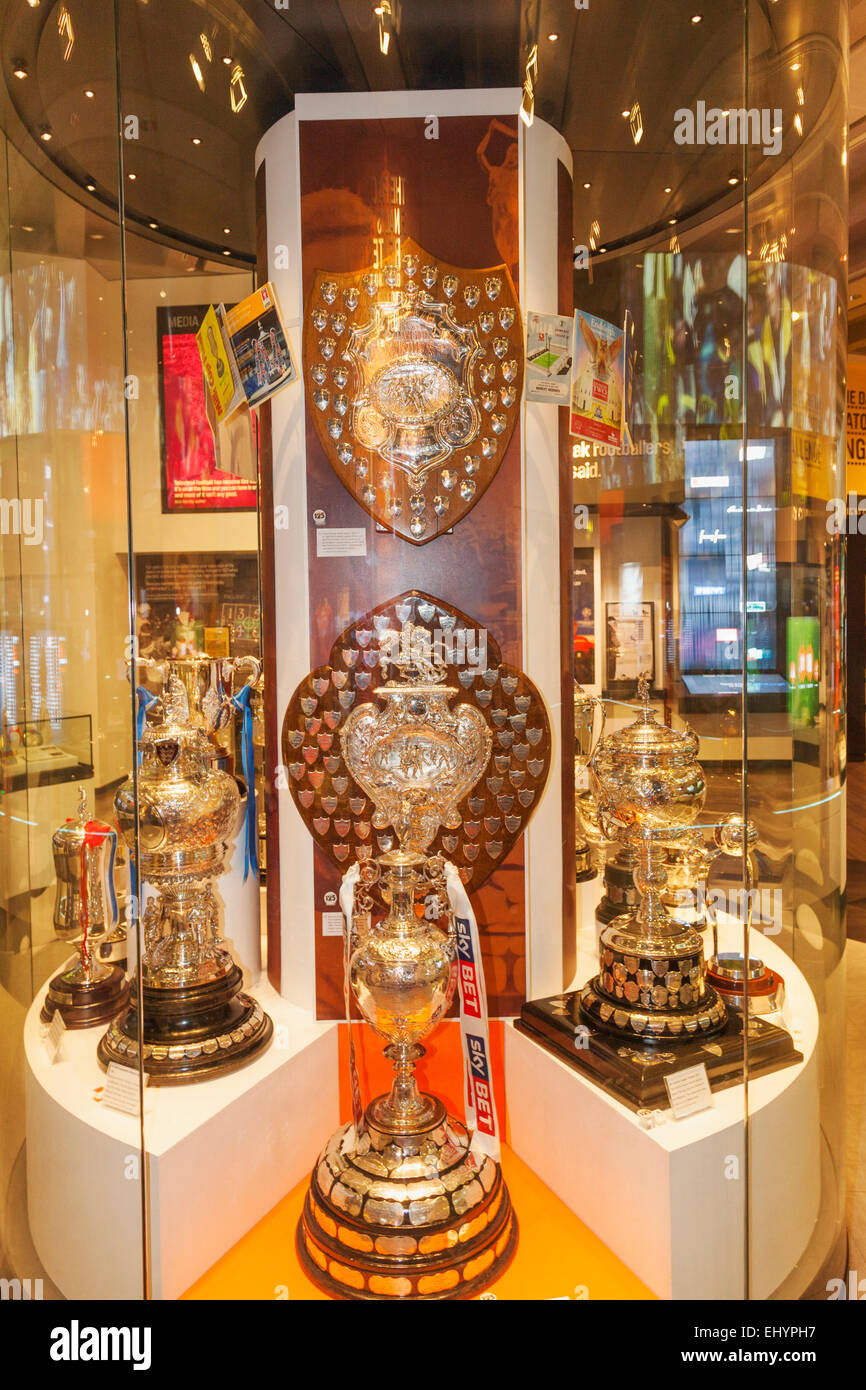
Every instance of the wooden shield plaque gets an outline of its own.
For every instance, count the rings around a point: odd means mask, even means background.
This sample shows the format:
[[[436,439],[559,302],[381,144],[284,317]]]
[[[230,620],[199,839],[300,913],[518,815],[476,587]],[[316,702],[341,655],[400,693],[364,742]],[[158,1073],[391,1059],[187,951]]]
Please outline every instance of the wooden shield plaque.
[[[386,602],[346,628],[332,647],[329,663],[310,672],[293,693],[284,718],[282,740],[291,793],[299,812],[319,847],[342,870],[397,846],[393,830],[376,831],[372,823],[373,804],[350,776],[341,752],[340,729],[348,712],[362,702],[377,703],[375,689],[383,683],[379,637],[413,624],[430,632],[432,647],[446,664],[446,684],[458,690],[453,702],[473,704],[484,716],[493,734],[493,747],[485,772],[459,806],[460,824],[455,828],[441,827],[428,853],[445,857],[457,866],[466,885],[475,889],[495,871],[524,831],[543,792],[551,763],[550,725],[542,697],[528,676],[502,661],[497,643],[466,615],[428,594],[412,591]]]
[[[422,545],[456,525],[470,511],[495,476],[517,421],[522,393],[524,365],[523,330],[515,288],[505,265],[471,270],[439,262],[411,239],[402,241],[401,256],[379,268],[339,274],[316,272],[304,318],[303,359],[308,406],[328,461],[346,487],[374,520],[414,544]]]

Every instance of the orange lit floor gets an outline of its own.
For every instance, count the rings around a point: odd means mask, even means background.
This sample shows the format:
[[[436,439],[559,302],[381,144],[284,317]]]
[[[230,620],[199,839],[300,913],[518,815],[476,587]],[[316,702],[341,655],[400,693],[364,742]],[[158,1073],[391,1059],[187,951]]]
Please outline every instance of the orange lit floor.
[[[654,1296],[534,1174],[515,1154],[505,1147],[501,1162],[518,1218],[520,1231],[518,1251],[509,1269],[488,1291],[505,1300],[542,1300],[555,1298],[650,1299]],[[182,1296],[187,1299],[222,1300],[323,1300],[328,1298],[307,1279],[295,1251],[295,1233],[308,1183],[299,1185]]]
[[[511,1266],[489,1291],[506,1300],[543,1300],[557,1298],[623,1299],[652,1299],[654,1295],[540,1180],[507,1146],[503,1146],[502,1166],[519,1224],[519,1245]],[[309,1281],[295,1251],[295,1234],[308,1182],[304,1179],[182,1296],[188,1299],[231,1300],[322,1300],[328,1298]],[[462,1115],[460,1037],[456,1023],[442,1024],[428,1043],[427,1055],[417,1069],[420,1082],[442,1098],[452,1113]],[[381,1054],[381,1045],[368,1029],[356,1029],[356,1041],[362,1093],[369,1098],[388,1090],[392,1068]],[[494,1019],[490,1028],[495,1092],[502,1126],[507,1133],[507,1108],[504,1079],[502,1022]],[[340,1031],[340,1072],[341,1110],[345,1120],[351,1113],[348,1086],[348,1048],[344,1027]]]

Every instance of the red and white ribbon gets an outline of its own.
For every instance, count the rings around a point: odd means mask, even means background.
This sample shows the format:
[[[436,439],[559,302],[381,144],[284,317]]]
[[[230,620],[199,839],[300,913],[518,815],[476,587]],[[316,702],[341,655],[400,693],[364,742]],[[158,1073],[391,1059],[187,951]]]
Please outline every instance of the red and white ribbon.
[[[350,1149],[362,1131],[363,1109],[357,1066],[351,1015],[351,1001],[349,965],[352,952],[352,938],[354,919],[356,886],[360,875],[360,863],[354,862],[343,876],[339,897],[343,918],[344,982],[344,1001],[349,1043],[349,1057],[353,1123],[344,1140],[343,1149]]]
[[[457,974],[460,999],[460,1023],[464,1070],[464,1096],[466,1123],[472,1134],[471,1151],[484,1154],[496,1161],[500,1159],[500,1132],[493,1091],[487,1003],[479,933],[476,918],[458,870],[452,863],[446,862],[444,867],[448,896],[454,918],[457,944]]]

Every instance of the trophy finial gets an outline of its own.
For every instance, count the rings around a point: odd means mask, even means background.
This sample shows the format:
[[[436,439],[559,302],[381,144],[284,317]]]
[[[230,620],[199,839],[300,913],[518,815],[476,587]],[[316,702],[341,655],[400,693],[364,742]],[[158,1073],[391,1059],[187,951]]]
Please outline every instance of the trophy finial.
[[[388,629],[382,632],[379,638],[380,654],[380,665],[385,675],[389,666],[394,666],[404,683],[419,685],[441,684],[445,680],[447,669],[445,663],[434,653],[431,634],[426,628],[407,621],[399,632],[394,629]]]
[[[163,697],[164,722],[175,725],[182,725],[189,722],[189,703],[187,693],[183,683],[177,674],[173,672],[169,678]]]
[[[643,672],[638,676],[637,691],[637,698],[644,706],[645,713],[649,713],[651,694],[651,681],[649,672]]]
[[[85,825],[87,821],[87,803],[86,790],[83,784],[80,784],[78,788],[78,794],[77,817],[79,825]]]

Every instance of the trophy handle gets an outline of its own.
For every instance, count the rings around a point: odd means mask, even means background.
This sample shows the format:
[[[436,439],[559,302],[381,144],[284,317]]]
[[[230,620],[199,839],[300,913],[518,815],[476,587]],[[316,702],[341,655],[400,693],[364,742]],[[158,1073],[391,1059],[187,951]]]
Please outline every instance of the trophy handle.
[[[595,720],[595,712],[598,711],[600,717],[598,733],[591,745],[591,750],[588,761],[593,758],[603,738],[606,724],[606,712],[605,703],[600,696],[594,700],[593,723]]]

